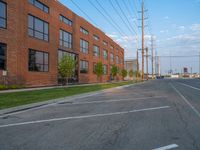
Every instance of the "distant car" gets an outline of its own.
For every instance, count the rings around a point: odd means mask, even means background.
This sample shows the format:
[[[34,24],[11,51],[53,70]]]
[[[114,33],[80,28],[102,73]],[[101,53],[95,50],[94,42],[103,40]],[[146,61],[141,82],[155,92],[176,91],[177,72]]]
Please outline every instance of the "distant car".
[[[164,76],[156,76],[157,79],[164,79]]]

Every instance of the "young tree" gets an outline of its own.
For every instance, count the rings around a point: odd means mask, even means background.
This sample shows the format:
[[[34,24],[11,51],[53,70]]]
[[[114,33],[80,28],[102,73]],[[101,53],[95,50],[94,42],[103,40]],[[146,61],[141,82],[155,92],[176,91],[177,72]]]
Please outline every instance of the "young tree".
[[[60,75],[64,80],[64,82],[65,80],[64,85],[68,84],[68,78],[72,76],[74,72],[74,67],[75,69],[76,62],[73,58],[68,55],[64,55],[59,62],[58,67],[58,71]]]
[[[118,70],[117,66],[113,65],[111,71],[112,77],[115,78],[117,76]]]
[[[94,72],[97,76],[98,80],[100,79],[103,74],[103,67],[102,62],[98,62],[95,66],[94,68]]]
[[[128,73],[127,70],[123,69],[121,72],[123,79],[127,76]]]
[[[131,79],[134,75],[134,74],[133,70],[130,70],[129,73],[129,77],[131,77]]]

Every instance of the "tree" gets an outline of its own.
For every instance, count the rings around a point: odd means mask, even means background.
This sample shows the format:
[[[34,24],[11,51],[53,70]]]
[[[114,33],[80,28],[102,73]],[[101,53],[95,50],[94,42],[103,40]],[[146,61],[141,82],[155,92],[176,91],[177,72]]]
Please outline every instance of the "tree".
[[[134,74],[133,70],[130,70],[129,73],[129,77],[131,77],[131,79],[134,75]]]
[[[111,70],[111,74],[114,79],[117,75],[118,71],[118,70],[117,66],[113,65]]]
[[[121,72],[123,79],[127,76],[128,73],[127,70],[123,69]]]
[[[98,79],[100,79],[100,78],[103,74],[103,67],[102,62],[98,62],[94,67],[94,72],[97,76]]]
[[[72,76],[74,72],[75,68],[76,61],[71,57],[68,55],[64,55],[59,62],[58,67],[58,71],[60,75],[64,80],[65,81],[64,84],[65,86],[68,82],[68,78]]]

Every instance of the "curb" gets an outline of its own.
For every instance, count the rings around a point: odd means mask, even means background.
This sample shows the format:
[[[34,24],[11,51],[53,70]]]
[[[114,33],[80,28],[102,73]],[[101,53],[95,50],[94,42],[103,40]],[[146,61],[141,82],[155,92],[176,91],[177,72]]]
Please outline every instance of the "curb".
[[[40,108],[47,107],[51,105],[58,104],[56,103],[70,102],[76,99],[79,99],[92,96],[99,94],[103,94],[103,93],[111,91],[115,89],[121,89],[136,85],[143,84],[145,84],[142,82],[140,83],[135,83],[128,85],[120,86],[112,88],[106,89],[99,91],[91,92],[77,95],[65,97],[51,100],[42,102],[36,103],[20,106],[15,107],[6,109],[0,110],[0,117],[3,117],[7,115],[10,115],[22,112],[29,110],[39,109]]]

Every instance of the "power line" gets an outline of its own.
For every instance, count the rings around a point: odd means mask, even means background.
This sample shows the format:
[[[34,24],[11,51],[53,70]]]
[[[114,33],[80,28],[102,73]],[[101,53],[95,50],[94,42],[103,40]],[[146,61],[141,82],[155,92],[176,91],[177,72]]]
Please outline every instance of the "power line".
[[[113,23],[101,12],[98,8],[98,6],[97,8],[95,4],[94,6],[94,3],[92,1],[88,0],[89,3],[102,15],[114,28],[118,31],[121,36],[124,36],[123,32],[122,34],[121,32],[117,27],[116,29],[115,23],[113,26]]]
[[[118,1],[119,0],[115,0],[116,3],[120,10],[127,22],[130,27],[130,29],[132,29],[132,32],[133,30],[136,35],[138,34],[136,32],[132,27],[132,26],[129,21],[126,15],[122,9]]]

